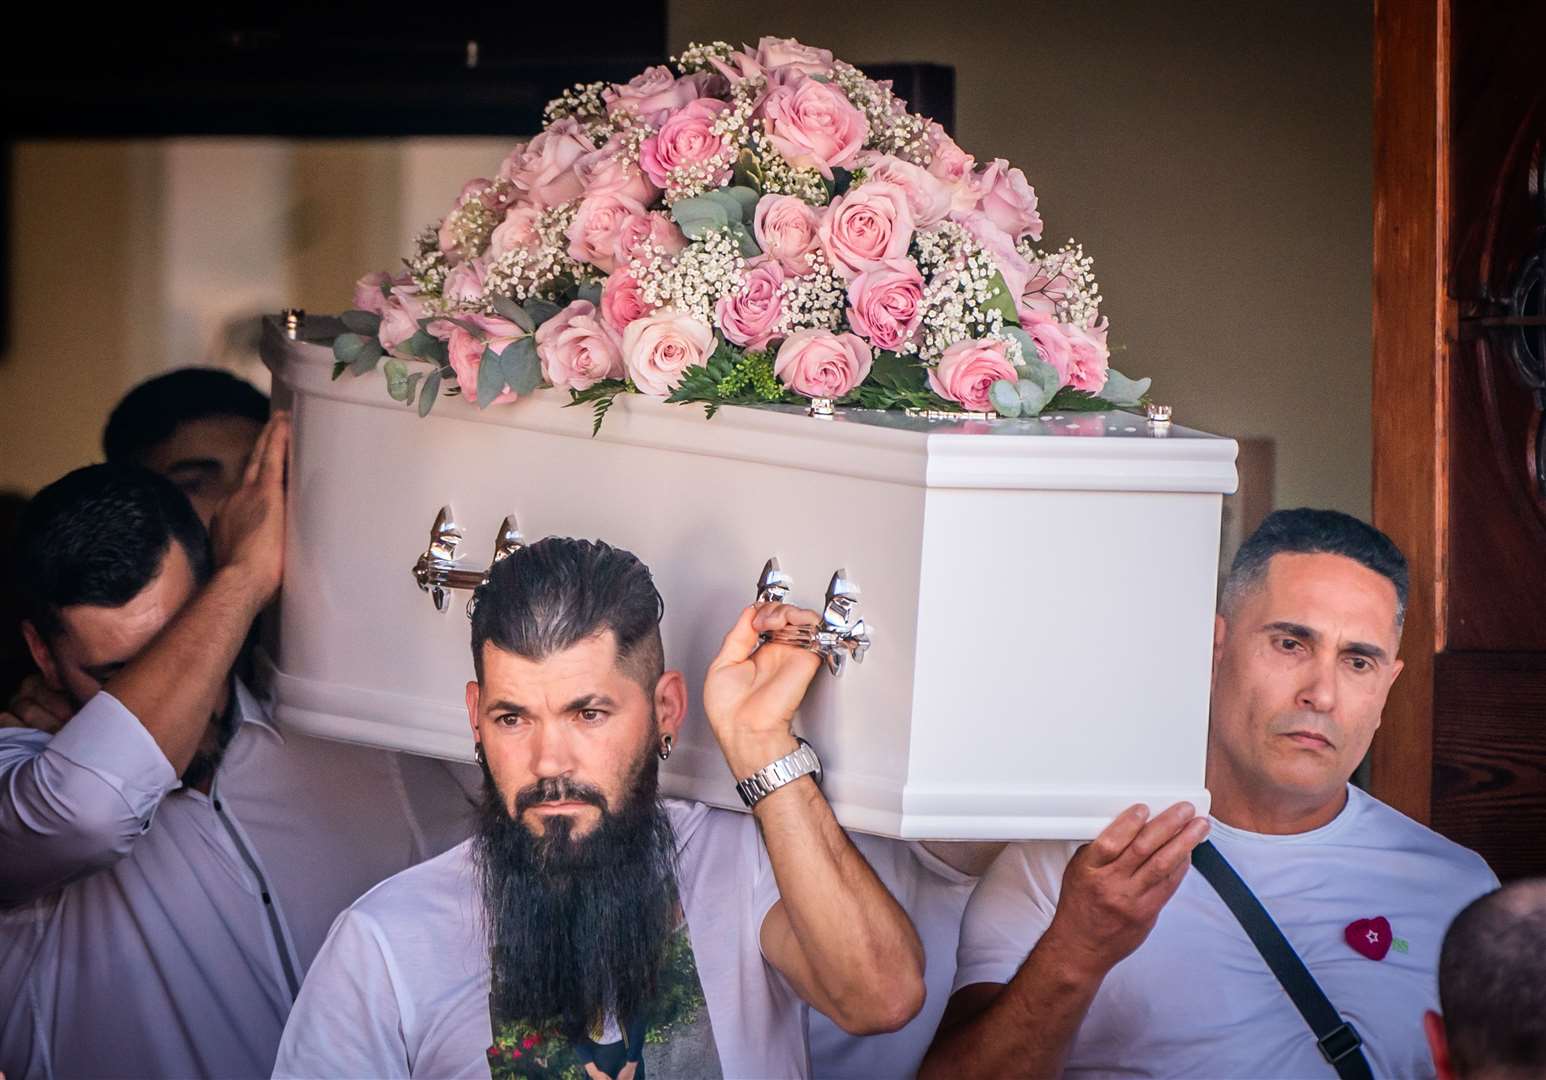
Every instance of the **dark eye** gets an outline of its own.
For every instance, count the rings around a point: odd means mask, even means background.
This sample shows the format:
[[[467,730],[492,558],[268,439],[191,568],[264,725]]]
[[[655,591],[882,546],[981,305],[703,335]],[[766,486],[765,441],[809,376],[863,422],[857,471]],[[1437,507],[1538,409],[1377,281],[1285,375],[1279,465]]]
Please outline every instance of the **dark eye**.
[[[596,709],[585,709],[580,711],[579,716],[583,722],[592,724],[601,722],[605,718],[606,714],[600,710]]]
[[[1286,652],[1299,651],[1303,651],[1304,645],[1296,639],[1290,638],[1280,638],[1278,644],[1279,648]]]
[[[1355,656],[1348,659],[1355,671],[1362,672],[1372,671],[1375,667],[1368,658],[1360,656]]]
[[[498,715],[494,719],[496,724],[507,727],[516,725],[522,722],[523,717],[517,714],[511,714],[507,713]]]

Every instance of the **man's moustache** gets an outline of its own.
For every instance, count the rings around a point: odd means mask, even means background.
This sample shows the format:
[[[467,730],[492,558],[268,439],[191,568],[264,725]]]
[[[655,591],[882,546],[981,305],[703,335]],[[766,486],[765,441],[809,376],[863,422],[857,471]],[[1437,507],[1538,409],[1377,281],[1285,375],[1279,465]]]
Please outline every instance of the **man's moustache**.
[[[532,807],[546,803],[581,802],[593,805],[604,812],[608,810],[607,799],[598,787],[561,776],[540,779],[517,793],[514,812],[518,815]]]

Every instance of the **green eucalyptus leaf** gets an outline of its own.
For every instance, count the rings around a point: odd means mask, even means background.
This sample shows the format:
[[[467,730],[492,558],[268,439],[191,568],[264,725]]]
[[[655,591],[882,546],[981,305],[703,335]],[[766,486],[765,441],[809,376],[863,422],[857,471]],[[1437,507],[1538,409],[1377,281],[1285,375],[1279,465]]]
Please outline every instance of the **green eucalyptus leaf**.
[[[506,347],[500,357],[504,378],[512,390],[523,397],[535,390],[542,383],[542,370],[534,339],[528,336],[516,340]],[[480,383],[479,398],[483,398]]]
[[[987,305],[987,310],[997,310],[1002,314],[1004,326],[1020,326],[1014,297],[1010,296],[1009,288],[1001,272],[996,270],[988,285],[994,295]]]
[[[723,189],[718,193],[732,200],[736,203],[740,221],[744,224],[750,224],[754,218],[756,206],[759,200],[758,194],[753,188],[739,185],[733,185]]]
[[[353,333],[342,333],[335,338],[333,344],[333,351],[336,359],[341,362],[352,365],[360,352],[371,339],[364,335]]]
[[[1026,362],[1019,370],[1021,379],[1030,381],[1038,385],[1045,393],[1044,401],[1049,400],[1062,387],[1062,379],[1056,368],[1039,358]]]
[[[576,291],[576,299],[589,302],[599,307],[602,295],[602,285],[598,283],[580,285]]]
[[[1021,403],[1022,416],[1037,416],[1043,411],[1055,392],[1049,392],[1044,385],[1030,379],[1021,378],[1014,386]]]
[[[1099,394],[1100,397],[1120,407],[1130,407],[1140,405],[1151,385],[1153,379],[1145,378],[1134,380],[1127,377],[1115,369],[1109,369],[1107,380]]]
[[[357,335],[340,335],[340,338],[352,338],[357,340],[351,341],[345,351],[348,353],[347,360],[351,372],[356,375],[364,375],[372,371],[383,354],[379,341],[374,338],[364,337]],[[335,340],[334,349],[335,355],[342,359],[347,359],[340,351],[338,341]]]
[[[409,406],[413,405],[416,391],[421,381],[425,376],[425,372],[420,371],[410,374],[407,379],[403,401],[405,405]]]
[[[537,298],[532,298],[525,303],[524,310],[529,316],[533,325],[529,327],[523,327],[528,333],[532,333],[546,321],[559,313],[561,309],[560,305],[548,300]]]
[[[339,378],[348,370],[349,366],[347,362],[340,360],[336,360],[332,368],[332,378],[335,382]]]
[[[849,170],[838,168],[832,168],[833,178],[832,188],[834,197],[843,195],[851,188],[853,181],[853,173]]]
[[[408,372],[406,364],[401,360],[394,358],[387,360],[383,367],[388,393],[393,400],[402,401],[407,400],[408,388]]]
[[[1015,384],[1006,379],[999,379],[990,386],[988,397],[991,405],[998,414],[1007,418],[1017,418],[1022,412],[1022,403]]]
[[[477,404],[479,409],[486,409],[503,391],[506,385],[505,368],[499,355],[486,345],[480,361],[476,387]]]
[[[737,242],[741,256],[749,259],[754,258],[762,253],[753,235],[744,225],[737,223],[730,226],[730,231]]]
[[[342,312],[340,318],[344,325],[352,332],[367,336],[374,336],[378,334],[382,317],[372,312],[356,309]]]
[[[418,413],[421,418],[428,415],[437,397],[441,382],[441,375],[439,371],[431,372],[426,378],[418,402]]]
[[[672,219],[689,238],[695,239],[711,230],[726,227],[730,222],[729,212],[723,204],[707,196],[698,196],[677,201],[671,208]]]
[[[1042,360],[1040,351],[1031,337],[1025,330],[1018,326],[1008,326],[1004,331],[1006,335],[1019,343],[1023,361],[1027,363]]]
[[[526,313],[518,303],[508,296],[502,295],[496,295],[491,302],[497,314],[506,319],[515,322],[519,325],[522,319],[527,318]],[[523,327],[527,332],[531,332],[531,328]]]

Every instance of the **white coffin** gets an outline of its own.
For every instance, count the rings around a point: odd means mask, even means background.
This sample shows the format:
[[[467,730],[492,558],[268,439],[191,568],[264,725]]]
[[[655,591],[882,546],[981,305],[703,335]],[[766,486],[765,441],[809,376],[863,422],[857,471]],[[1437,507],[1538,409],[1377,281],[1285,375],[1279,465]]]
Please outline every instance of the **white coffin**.
[[[550,390],[487,412],[444,394],[427,420],[387,397],[381,374],[331,380],[333,320],[310,317],[292,341],[274,318],[266,323],[262,353],[295,416],[286,573],[273,689],[282,721],[320,735],[448,758],[472,759],[462,688],[472,672],[465,592],[441,613],[411,576],[439,507],[450,504],[466,536],[460,555],[486,567],[502,517],[514,513],[528,541],[550,534],[601,538],[637,553],[652,569],[666,603],[663,631],[668,665],[682,669],[695,699],[710,660],[772,554],[795,581],[789,600],[819,609],[831,573],[842,566],[863,589],[861,609],[876,642],[862,665],[818,676],[798,723],[825,761],[825,791],[845,827],[899,838],[1090,838],[1129,803],[1209,802],[1203,784],[1212,626],[1222,493],[1234,490],[1236,443],[1176,426],[1163,433],[1130,413],[1071,414],[1015,421],[932,421],[861,411],[822,421],[793,408],[724,408],[710,421],[700,407],[621,397],[593,439],[589,407],[564,408],[568,394]],[[675,753],[662,770],[665,792],[739,810],[731,778],[696,703]]]

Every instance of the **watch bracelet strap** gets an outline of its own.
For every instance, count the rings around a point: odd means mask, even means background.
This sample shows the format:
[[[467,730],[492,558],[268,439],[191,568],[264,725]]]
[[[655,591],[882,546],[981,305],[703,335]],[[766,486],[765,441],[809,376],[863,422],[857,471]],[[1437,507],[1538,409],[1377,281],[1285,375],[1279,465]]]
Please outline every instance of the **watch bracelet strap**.
[[[795,750],[736,783],[736,789],[746,807],[750,809],[773,792],[804,776],[820,773],[820,761],[807,741],[796,736],[797,746]]]

